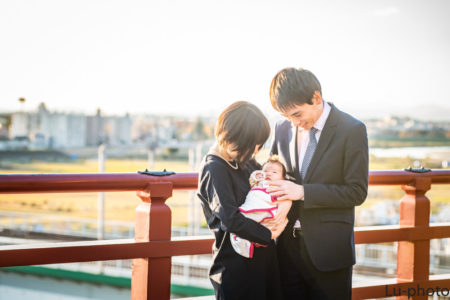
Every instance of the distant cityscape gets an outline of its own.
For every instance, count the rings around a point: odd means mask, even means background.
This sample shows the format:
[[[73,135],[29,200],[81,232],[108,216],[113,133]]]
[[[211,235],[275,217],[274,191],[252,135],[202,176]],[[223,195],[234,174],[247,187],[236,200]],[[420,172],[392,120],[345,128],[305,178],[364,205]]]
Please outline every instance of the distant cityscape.
[[[401,117],[389,115],[382,119],[374,119],[364,120],[365,124],[366,124],[369,138],[378,139],[409,139],[432,140],[447,140],[450,144],[450,117],[448,121],[424,121],[418,120],[408,117]]]
[[[151,115],[138,115],[104,116],[99,108],[94,116],[79,113],[57,112],[49,110],[42,102],[35,111],[21,111],[10,113],[0,113],[0,150],[26,150],[59,149],[93,147],[103,144],[111,146],[125,146],[138,145],[153,148],[171,143],[190,142],[213,139],[214,133],[215,117],[190,117]],[[394,140],[447,141],[450,145],[450,121],[441,121],[437,122],[416,120],[408,117],[387,116],[382,119],[372,119],[364,120],[367,126],[369,139]]]
[[[0,150],[26,150],[59,149],[93,147],[103,144],[110,146],[126,146],[137,145],[155,147],[173,142],[206,140],[213,137],[214,119],[204,118],[152,115],[140,115],[132,116],[128,114],[121,116],[106,116],[102,114],[101,110],[97,110],[96,115],[88,115],[76,113],[52,112],[42,102],[36,111],[28,112],[0,113]]]

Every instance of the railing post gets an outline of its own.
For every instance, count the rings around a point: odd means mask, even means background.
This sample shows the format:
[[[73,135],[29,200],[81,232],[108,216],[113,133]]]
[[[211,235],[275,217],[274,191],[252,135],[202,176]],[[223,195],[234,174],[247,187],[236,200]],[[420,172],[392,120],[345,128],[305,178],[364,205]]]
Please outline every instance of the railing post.
[[[397,279],[399,282],[410,281],[429,280],[430,239],[426,240],[404,241],[398,241],[397,266]],[[424,195],[431,187],[431,179],[426,177],[417,177],[411,185],[404,185],[402,188],[406,194],[401,200],[400,205],[400,227],[429,227],[430,205],[430,200]],[[426,290],[420,290],[418,286],[416,293],[411,299],[427,299]],[[409,299],[406,295],[396,298],[399,299]]]
[[[135,238],[136,242],[170,240],[171,238],[171,213],[170,209],[165,203],[166,199],[172,196],[172,183],[168,182],[161,182],[157,183],[150,183],[144,191],[138,191],[137,195],[143,202],[137,207],[136,212]],[[142,258],[134,259],[132,264],[132,276],[131,299],[157,300],[162,299],[170,299],[171,256],[161,258]]]

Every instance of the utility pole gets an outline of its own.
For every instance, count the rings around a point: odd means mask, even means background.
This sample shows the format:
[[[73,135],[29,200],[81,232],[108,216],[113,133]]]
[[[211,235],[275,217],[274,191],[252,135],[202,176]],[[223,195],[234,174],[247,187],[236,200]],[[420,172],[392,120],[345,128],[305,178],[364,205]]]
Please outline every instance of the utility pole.
[[[97,229],[97,239],[99,240],[103,240],[104,238],[104,211],[105,193],[103,192],[99,192],[98,195],[98,206]],[[98,167],[99,173],[104,173],[105,171],[105,146],[103,143],[99,145],[98,150]],[[99,273],[103,273],[103,261],[97,262]]]
[[[195,192],[193,191],[189,191],[189,195],[188,214],[188,226],[187,233],[188,231],[188,236],[190,236],[194,235],[195,229],[194,231],[195,225]],[[189,148],[189,170],[194,173],[196,164],[195,161],[195,150],[193,147]]]
[[[104,208],[105,194],[104,192],[100,192],[99,194],[98,192],[98,206],[97,239],[101,241],[104,237]],[[102,144],[98,147],[98,169],[99,173],[104,173],[105,171],[105,146],[106,145]]]

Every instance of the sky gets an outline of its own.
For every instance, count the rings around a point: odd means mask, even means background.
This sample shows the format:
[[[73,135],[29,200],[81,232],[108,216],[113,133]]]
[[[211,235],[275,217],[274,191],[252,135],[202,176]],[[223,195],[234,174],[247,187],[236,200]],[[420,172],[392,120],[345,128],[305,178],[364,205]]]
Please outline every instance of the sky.
[[[286,67],[302,67],[315,73],[321,83],[324,99],[359,118],[379,117],[388,114],[413,116],[439,120],[450,120],[450,0],[349,1],[320,0],[316,1],[261,0],[257,1],[169,0],[136,1],[96,0],[62,1],[58,0],[0,1],[0,111],[34,110],[43,101],[50,110],[84,112],[92,115],[98,107],[106,114],[143,113],[215,116],[233,101],[246,100],[256,104],[266,113],[272,114],[269,98],[269,87],[274,74]],[[17,100],[23,96],[27,102],[21,107]]]

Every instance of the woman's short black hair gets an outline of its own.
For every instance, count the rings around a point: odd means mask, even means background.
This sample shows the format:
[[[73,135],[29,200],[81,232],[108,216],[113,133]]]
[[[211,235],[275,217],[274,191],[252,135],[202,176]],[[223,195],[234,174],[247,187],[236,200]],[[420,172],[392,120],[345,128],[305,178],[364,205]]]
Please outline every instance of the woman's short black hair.
[[[322,95],[321,87],[320,83],[316,77],[312,72],[301,68],[297,69],[293,68],[286,68],[277,73],[271,82],[270,91],[270,100],[274,109],[280,112],[286,111],[288,109],[292,108],[297,105],[308,104],[313,104],[312,100],[315,92],[317,91]]]
[[[242,166],[252,157],[256,146],[262,147],[267,140],[270,134],[270,126],[267,119],[258,107],[246,101],[238,101],[227,107],[220,115],[216,124],[215,134],[219,145],[224,148],[231,145],[233,150],[238,152],[237,163]]]

